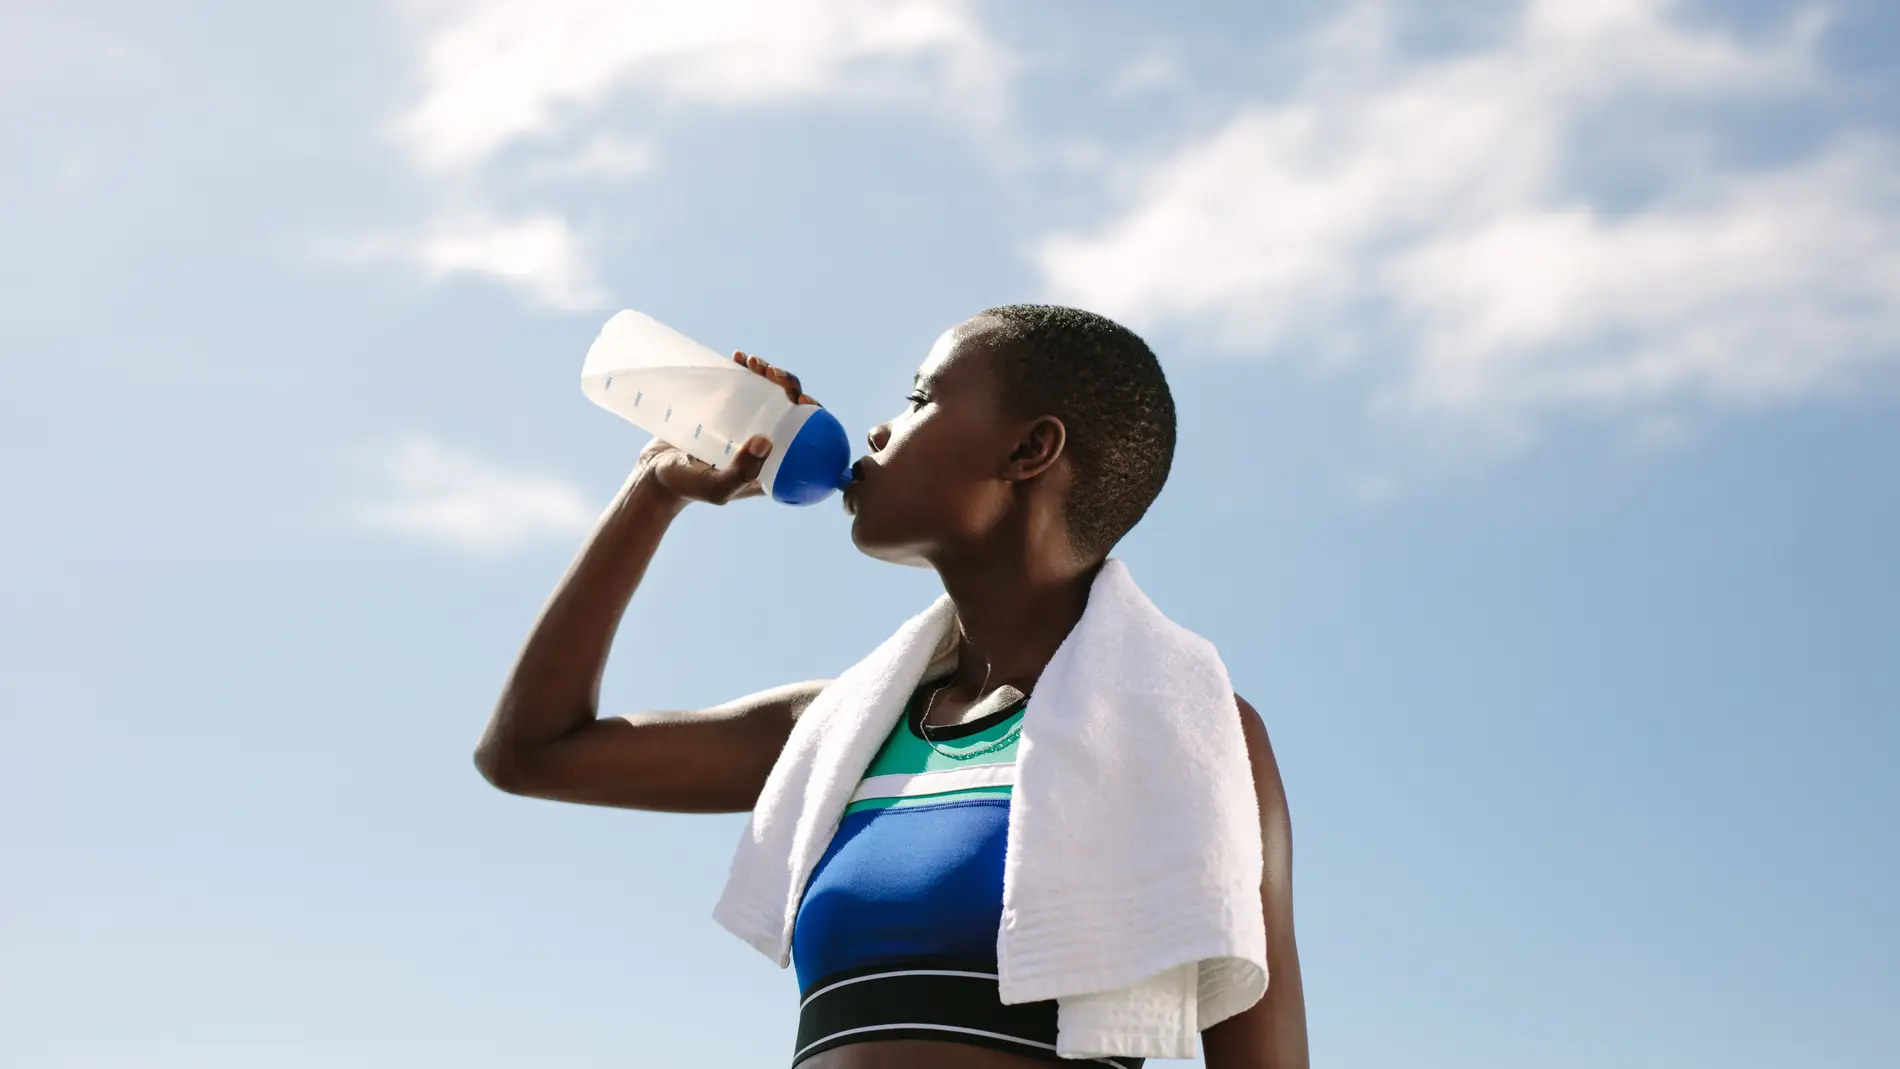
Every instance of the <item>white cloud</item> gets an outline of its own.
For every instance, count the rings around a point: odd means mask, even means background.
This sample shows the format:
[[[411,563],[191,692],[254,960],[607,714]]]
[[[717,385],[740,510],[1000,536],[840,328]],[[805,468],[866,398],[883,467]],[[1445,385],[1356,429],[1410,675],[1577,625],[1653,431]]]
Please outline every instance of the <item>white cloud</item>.
[[[1502,212],[1463,233],[1443,235],[1393,258],[1388,275],[1395,298],[1422,328],[1407,396],[1417,404],[1442,408],[1582,402],[1652,401],[1682,396],[1732,403],[1759,403],[1845,390],[1874,362],[1900,359],[1900,158],[1888,144],[1848,142],[1808,162],[1769,173],[1699,181],[1693,193],[1628,219],[1607,218],[1584,207],[1528,207]]]
[[[543,306],[561,310],[588,310],[602,307],[606,300],[586,244],[561,216],[544,212],[504,221],[478,209],[446,215],[424,230],[413,234],[377,236],[354,244],[348,251],[351,258],[396,260],[409,264],[433,282],[461,275],[485,277],[512,285]]]
[[[367,529],[396,533],[464,551],[488,554],[507,552],[547,537],[570,538],[590,528],[597,511],[578,487],[560,478],[507,471],[429,437],[412,435],[396,442],[374,459],[373,468],[384,484],[381,499],[353,509],[353,519]]]
[[[623,180],[645,176],[656,167],[656,152],[652,144],[612,135],[599,135],[571,156],[547,161],[531,169],[536,178]]]
[[[1767,169],[1724,168],[1705,116],[1709,104],[1817,100],[1829,87],[1813,56],[1822,21],[1807,15],[1764,43],[1690,26],[1667,0],[1534,0],[1492,47],[1448,58],[1408,59],[1397,53],[1385,6],[1364,2],[1294,54],[1304,78],[1291,98],[1249,107],[1144,171],[1125,210],[1094,232],[1051,236],[1034,249],[1051,294],[1150,326],[1173,324],[1232,354],[1299,352],[1398,361],[1381,401],[1390,410],[1512,425],[1558,405],[1648,409],[1692,401],[1758,404],[1853,388],[1867,369],[1900,359],[1900,150],[1876,134],[1849,131]],[[1607,150],[1638,153],[1657,186],[1634,207],[1595,199],[1575,176]],[[1665,132],[1653,145],[1619,135],[1637,115]]]
[[[645,91],[658,100],[725,106],[754,106],[814,97],[900,98],[939,107],[945,100],[979,111],[994,106],[1004,62],[978,27],[967,0],[523,0],[466,0],[439,6],[423,30],[420,98],[397,122],[397,132],[417,162],[434,172],[470,170],[515,140],[557,132],[625,90]]]
[[[392,123],[399,145],[446,207],[421,235],[374,238],[358,249],[408,262],[433,280],[474,273],[512,285],[546,306],[570,310],[597,307],[602,301],[594,243],[583,240],[567,219],[547,212],[500,222],[507,211],[484,207],[510,178],[607,181],[640,178],[657,166],[666,119],[683,106],[718,109],[759,108],[806,100],[848,101],[927,112],[982,129],[1000,116],[1010,62],[980,29],[970,0],[438,0],[407,0],[418,64],[416,97]]]

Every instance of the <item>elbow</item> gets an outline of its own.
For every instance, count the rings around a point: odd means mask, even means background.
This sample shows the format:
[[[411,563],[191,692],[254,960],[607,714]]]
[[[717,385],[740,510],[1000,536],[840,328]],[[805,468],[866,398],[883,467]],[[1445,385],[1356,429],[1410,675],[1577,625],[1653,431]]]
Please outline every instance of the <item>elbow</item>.
[[[484,780],[497,789],[509,794],[520,795],[528,793],[520,761],[491,740],[486,739],[475,748],[474,765]]]

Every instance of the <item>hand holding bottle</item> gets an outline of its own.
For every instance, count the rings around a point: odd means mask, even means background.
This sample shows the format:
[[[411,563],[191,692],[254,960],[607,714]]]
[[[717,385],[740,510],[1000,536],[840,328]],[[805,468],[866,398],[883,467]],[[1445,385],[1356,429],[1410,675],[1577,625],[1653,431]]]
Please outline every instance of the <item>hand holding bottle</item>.
[[[722,467],[716,467],[694,458],[658,436],[643,450],[637,462],[636,471],[649,474],[657,486],[683,501],[697,501],[722,505],[727,502],[760,496],[764,493],[758,479],[772,444],[765,435],[755,435],[745,443],[730,463]],[[804,392],[797,376],[746,353],[738,352],[732,356],[735,363],[781,387],[794,404],[814,405],[819,403]]]
[[[726,358],[644,314],[627,309],[614,315],[595,338],[582,368],[582,390],[592,401],[673,445],[681,452],[726,475],[690,475],[667,460],[668,477],[696,499],[733,500],[755,482],[778,502],[808,506],[843,488],[851,479],[851,449],[849,437],[834,416],[803,393],[797,378],[743,353]],[[770,441],[761,461],[753,450],[761,436]]]

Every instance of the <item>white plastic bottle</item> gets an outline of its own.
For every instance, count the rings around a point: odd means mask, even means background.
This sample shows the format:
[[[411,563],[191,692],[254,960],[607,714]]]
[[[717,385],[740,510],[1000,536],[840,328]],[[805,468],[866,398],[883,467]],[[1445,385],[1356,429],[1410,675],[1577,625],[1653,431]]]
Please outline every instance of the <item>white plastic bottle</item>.
[[[759,481],[772,498],[788,504],[812,504],[850,482],[850,443],[840,423],[820,406],[795,404],[778,385],[637,311],[619,311],[606,323],[588,351],[582,371],[582,390],[589,399],[698,459],[716,467],[728,464],[751,436],[764,434],[773,442]]]

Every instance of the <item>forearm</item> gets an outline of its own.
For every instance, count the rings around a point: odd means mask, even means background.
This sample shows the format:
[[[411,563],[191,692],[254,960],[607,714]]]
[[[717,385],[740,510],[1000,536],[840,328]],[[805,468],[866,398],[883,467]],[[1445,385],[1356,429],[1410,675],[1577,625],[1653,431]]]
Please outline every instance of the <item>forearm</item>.
[[[1206,1069],[1306,1069],[1310,1066],[1303,994],[1297,962],[1291,968],[1275,967],[1270,978],[1268,991],[1253,1008],[1203,1031],[1202,1044]]]
[[[659,486],[644,465],[621,488],[541,611],[516,661],[477,749],[477,763],[491,779],[499,779],[520,751],[560,739],[596,717],[600,679],[621,618],[669,526],[684,506],[683,498]]]

